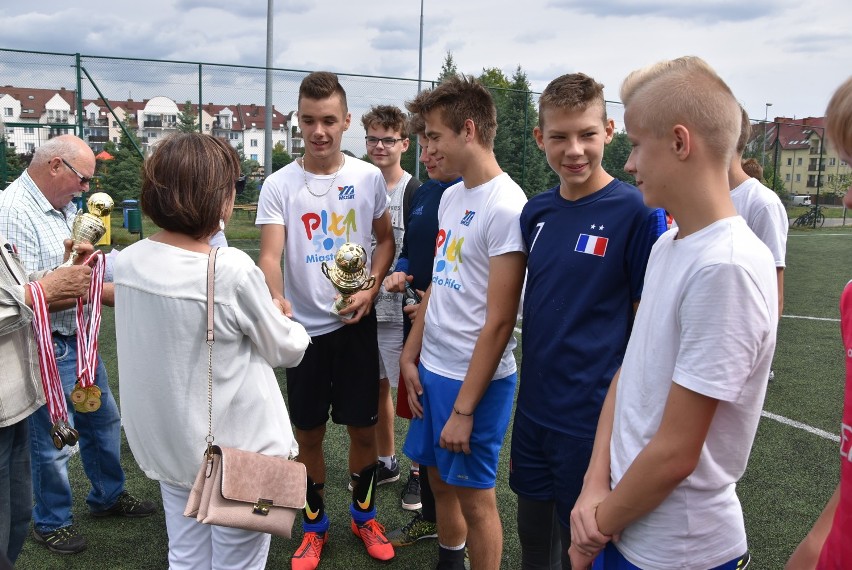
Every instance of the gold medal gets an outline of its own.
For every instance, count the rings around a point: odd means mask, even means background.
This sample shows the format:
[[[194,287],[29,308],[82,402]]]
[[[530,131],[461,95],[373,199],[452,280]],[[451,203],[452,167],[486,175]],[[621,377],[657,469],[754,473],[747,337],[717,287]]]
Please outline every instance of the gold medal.
[[[91,393],[83,405],[84,410],[81,411],[86,412],[94,412],[98,410],[101,406],[101,402],[100,395],[95,396]]]
[[[74,405],[76,410],[78,405],[84,403],[87,398],[87,389],[82,387],[78,381],[75,387],[72,391],[70,397],[71,401]]]

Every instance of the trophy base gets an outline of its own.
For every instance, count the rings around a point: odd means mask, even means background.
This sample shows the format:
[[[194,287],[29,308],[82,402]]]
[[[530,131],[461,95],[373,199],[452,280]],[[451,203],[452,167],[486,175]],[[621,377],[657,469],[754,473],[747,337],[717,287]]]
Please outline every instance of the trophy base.
[[[348,321],[352,319],[355,313],[340,314],[339,311],[344,309],[348,306],[348,302],[343,301],[343,299],[341,298],[331,304],[329,311],[331,315],[336,317],[343,321]]]

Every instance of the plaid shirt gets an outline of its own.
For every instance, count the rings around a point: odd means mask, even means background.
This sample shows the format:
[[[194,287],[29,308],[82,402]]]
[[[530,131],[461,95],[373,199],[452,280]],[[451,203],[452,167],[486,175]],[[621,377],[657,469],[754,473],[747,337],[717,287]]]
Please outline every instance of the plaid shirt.
[[[20,261],[28,273],[56,268],[63,262],[65,251],[63,241],[71,237],[71,226],[78,207],[71,201],[61,211],[55,210],[26,171],[0,194],[0,231],[10,243],[16,246]],[[76,334],[76,324],[75,309],[71,308],[51,315],[51,331],[64,335],[71,336]]]

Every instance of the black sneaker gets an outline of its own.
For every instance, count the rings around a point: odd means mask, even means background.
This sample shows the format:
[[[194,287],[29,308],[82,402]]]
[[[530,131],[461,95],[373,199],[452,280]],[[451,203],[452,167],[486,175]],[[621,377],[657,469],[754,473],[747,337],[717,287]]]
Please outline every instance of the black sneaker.
[[[138,518],[150,516],[156,511],[153,501],[142,501],[136,498],[126,491],[124,491],[119,496],[115,504],[111,507],[102,511],[92,511],[91,515],[95,517],[120,516],[131,518]]]
[[[85,538],[75,529],[73,525],[69,525],[49,532],[42,533],[33,528],[33,536],[36,542],[43,545],[52,552],[63,554],[75,554],[84,551],[87,545]]]
[[[437,538],[437,527],[436,523],[424,520],[421,513],[417,512],[407,524],[400,528],[394,530],[387,534],[388,541],[395,547],[406,546],[413,544],[421,539]]]
[[[417,510],[422,508],[419,471],[409,470],[409,477],[401,496],[401,505],[404,510]]]
[[[392,467],[390,468],[386,467],[383,462],[380,462],[376,472],[376,485],[378,486],[398,481],[400,477],[400,470],[398,462],[395,456],[392,459]],[[347,487],[349,492],[352,492],[354,488],[354,483],[350,480]]]

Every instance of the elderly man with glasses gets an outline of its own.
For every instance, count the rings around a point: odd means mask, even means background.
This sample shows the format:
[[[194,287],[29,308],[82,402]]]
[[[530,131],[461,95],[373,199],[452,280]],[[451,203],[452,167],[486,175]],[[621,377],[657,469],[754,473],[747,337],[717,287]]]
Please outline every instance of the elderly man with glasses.
[[[95,156],[83,140],[71,135],[63,135],[50,140],[36,149],[30,167],[0,195],[0,231],[16,250],[27,273],[51,269],[62,263],[65,252],[62,241],[71,237],[71,225],[77,210],[71,198],[87,190],[96,167]],[[74,426],[80,433],[79,445],[84,469],[92,485],[86,501],[93,516],[143,517],[154,513],[153,503],[136,499],[124,489],[125,477],[119,461],[120,445],[120,418],[118,408],[109,387],[105,367],[99,358],[95,382],[101,391],[102,406],[95,412],[77,413],[69,402],[68,407]],[[72,450],[68,447],[58,450],[53,445],[50,432],[51,424],[46,406],[42,406],[29,418],[30,444],[34,498],[34,539],[55,553],[76,554],[86,548],[86,540],[73,526],[72,495],[66,466]],[[74,308],[52,314],[50,324],[59,374],[67,400],[77,380],[77,328]],[[102,302],[112,305],[112,284],[105,284]]]

